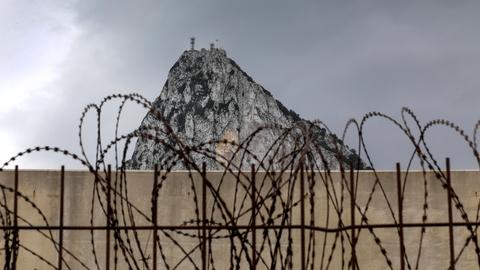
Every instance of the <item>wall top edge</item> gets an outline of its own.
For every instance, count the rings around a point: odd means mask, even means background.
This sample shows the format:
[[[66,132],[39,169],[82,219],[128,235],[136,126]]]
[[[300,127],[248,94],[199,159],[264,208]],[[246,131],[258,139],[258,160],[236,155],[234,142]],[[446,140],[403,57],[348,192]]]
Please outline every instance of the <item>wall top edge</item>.
[[[58,173],[61,171],[58,169],[19,169],[19,172],[35,172],[54,173]],[[126,170],[125,173],[153,173],[153,170]],[[470,169],[451,169],[451,172],[480,172],[480,170]],[[65,172],[80,173],[89,173],[89,170],[75,169],[65,169]],[[395,170],[376,170],[377,173],[389,173],[396,172]],[[187,173],[189,170],[175,170],[170,173]],[[223,173],[223,170],[208,170],[207,173]],[[409,173],[419,173],[424,172],[421,170],[408,170]],[[0,173],[5,172],[14,172],[14,169],[3,169]],[[358,173],[372,173],[372,170],[362,170]],[[332,170],[331,173],[340,173],[340,170]],[[316,170],[313,172],[320,173],[324,173],[325,171]],[[292,170],[287,170],[283,173],[290,173]],[[260,170],[257,172],[262,173],[266,171],[264,171]],[[248,170],[243,173],[250,173],[250,171]],[[402,170],[400,171],[404,173],[408,171]],[[426,170],[427,173],[433,171]],[[349,173],[349,170],[344,171]],[[193,169],[192,172],[196,172]],[[232,172],[238,172],[237,170]],[[280,171],[274,171],[277,173]],[[164,170],[160,172],[165,172]]]

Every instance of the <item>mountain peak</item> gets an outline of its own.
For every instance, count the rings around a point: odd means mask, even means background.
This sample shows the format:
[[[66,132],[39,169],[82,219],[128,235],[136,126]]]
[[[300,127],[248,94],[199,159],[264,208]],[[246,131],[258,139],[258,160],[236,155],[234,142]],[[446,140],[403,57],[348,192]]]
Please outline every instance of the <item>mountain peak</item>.
[[[227,57],[226,51],[224,49],[216,48],[212,48],[208,50],[204,48],[199,50],[193,49],[184,51],[180,57],[170,71],[170,72],[174,69],[180,66],[187,67],[197,67],[202,64],[215,63],[225,63],[232,60]]]
[[[260,127],[275,125],[281,127],[288,128],[305,121],[274,98],[271,93],[258,84],[231,59],[227,57],[225,50],[212,47],[208,50],[204,49],[198,50],[192,49],[184,52],[170,70],[167,80],[159,96],[153,104],[156,109],[170,125],[177,137],[186,145],[197,145],[208,142],[221,141],[225,139],[240,144]],[[173,154],[163,145],[156,145],[150,140],[139,137],[129,167],[136,169],[150,169],[156,164],[167,162],[168,156]],[[256,139],[253,151],[259,156],[268,152],[279,131],[269,131]],[[149,112],[142,122],[141,127],[162,127],[162,122]],[[324,148],[328,148],[332,151],[332,146],[324,131],[317,130],[317,137],[322,143]],[[211,151],[218,156],[225,152],[225,145],[214,144],[209,146]],[[216,168],[215,160],[201,160],[207,161],[209,168]],[[334,153],[328,158],[333,159]],[[166,136],[157,134],[151,134],[157,136]]]
[[[184,51],[181,57],[191,57],[195,58],[200,57],[227,57],[227,53],[224,49],[220,48],[211,47],[210,49],[202,48],[200,50],[194,49],[192,49]]]

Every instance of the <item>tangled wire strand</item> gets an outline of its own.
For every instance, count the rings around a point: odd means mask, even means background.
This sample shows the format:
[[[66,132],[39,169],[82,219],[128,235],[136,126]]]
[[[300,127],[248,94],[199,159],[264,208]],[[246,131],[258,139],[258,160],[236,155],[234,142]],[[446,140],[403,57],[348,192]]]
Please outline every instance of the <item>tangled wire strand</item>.
[[[345,145],[334,141],[336,164],[329,159],[325,149],[310,138],[313,128],[321,128],[332,134],[324,122],[316,121],[292,127],[283,127],[276,125],[260,127],[243,141],[215,140],[189,146],[177,135],[161,113],[146,99],[138,94],[116,94],[105,97],[99,104],[88,104],[81,114],[78,135],[81,152],[77,154],[67,150],[51,146],[40,146],[26,149],[11,158],[0,167],[0,172],[22,157],[38,152],[55,152],[77,161],[91,173],[95,179],[91,193],[89,225],[93,227],[100,218],[95,214],[99,208],[112,227],[114,248],[113,265],[128,269],[152,269],[150,249],[141,238],[137,230],[124,230],[120,228],[145,223],[154,225],[156,203],[176,165],[181,164],[185,168],[192,197],[189,203],[195,214],[177,226],[197,226],[199,230],[161,229],[153,239],[161,258],[159,264],[164,269],[179,269],[183,267],[201,269],[202,263],[197,257],[204,245],[200,226],[203,222],[209,227],[207,256],[209,269],[226,269],[225,261],[230,269],[238,269],[254,263],[266,269],[296,269],[294,249],[297,241],[294,227],[299,224],[295,215],[303,202],[308,212],[305,223],[310,229],[306,238],[305,269],[332,269],[334,259],[339,256],[341,269],[360,268],[356,258],[349,256],[348,248],[354,246],[360,236],[366,234],[372,238],[385,263],[385,268],[394,269],[392,259],[382,239],[369,222],[368,215],[375,194],[379,193],[385,201],[387,211],[394,224],[398,224],[398,215],[374,165],[364,137],[366,123],[374,119],[382,119],[400,130],[410,142],[413,148],[406,170],[410,170],[414,159],[418,160],[423,176],[423,191],[422,224],[428,222],[429,210],[427,172],[431,171],[444,189],[448,189],[447,176],[435,158],[425,139],[427,134],[439,126],[453,130],[469,148],[480,167],[477,139],[480,121],[475,124],[472,138],[468,136],[459,126],[446,120],[434,120],[422,125],[410,108],[402,108],[400,121],[379,112],[369,112],[358,122],[353,119],[348,121],[342,135],[342,141],[351,133],[358,137],[357,153],[364,158],[375,179],[364,204],[355,203],[354,208],[360,215],[360,226],[355,235],[349,233],[349,221],[344,218],[348,205],[347,198],[358,193],[359,171],[355,175],[355,189],[351,189],[346,172],[352,164],[345,164]],[[127,185],[128,152],[131,143],[140,138],[151,141],[168,149],[168,157],[158,164],[155,172],[160,178],[149,197],[145,193],[145,199],[150,200],[151,212],[142,210],[132,202]],[[0,220],[3,230],[3,269],[14,269],[21,250],[39,259],[48,267],[58,269],[56,263],[34,251],[19,240],[18,231],[14,229],[15,216],[9,199],[13,193],[41,218],[45,226],[51,226],[43,210],[28,196],[1,182]],[[161,126],[146,125],[119,136],[119,126],[125,106],[130,101],[144,108],[161,122]],[[103,269],[99,258],[98,237],[92,228],[89,235],[90,248],[93,264],[63,246],[64,255],[61,262],[68,269]],[[115,121],[114,139],[107,142],[102,141],[101,127],[103,107],[115,100],[120,101]],[[96,116],[96,148],[94,160],[89,159],[86,153],[83,131],[86,117],[90,112]],[[480,250],[477,238],[478,225],[467,225],[468,236],[454,258],[456,264],[468,248],[472,245],[480,266]],[[419,269],[427,227],[420,227],[417,250],[404,253],[407,269]],[[280,134],[262,156],[256,156],[252,150],[254,139],[270,129]],[[480,223],[480,200],[474,217],[468,214],[460,197],[452,187],[451,192],[454,206],[465,223]],[[203,175],[209,196],[213,201],[208,207],[206,220],[202,219],[201,198],[202,192],[196,183],[198,175]],[[196,162],[198,156],[220,165],[219,180],[214,181],[203,173],[202,165]],[[53,229],[43,230],[37,229],[38,233],[58,251],[60,246]],[[258,241],[253,251],[252,230],[239,227],[252,225],[254,221],[262,225]],[[214,248],[216,243],[227,243],[229,258],[218,258]],[[318,220],[318,195],[321,189],[326,195],[325,205],[321,205],[326,220]],[[228,145],[235,149],[231,155],[222,155],[214,150],[217,144]],[[234,191],[230,190],[227,197],[222,192],[228,177],[235,179]],[[113,175],[106,160],[113,151],[114,160]],[[338,166],[341,177],[340,182],[332,176],[332,170]],[[408,172],[403,179],[401,198],[404,199]],[[306,190],[299,196],[299,182],[305,180]],[[29,226],[33,226],[26,217],[18,215],[18,219]],[[294,147],[285,153],[284,144],[293,142]],[[177,251],[178,256],[166,255],[172,247]],[[248,163],[255,163],[251,172],[244,169]],[[186,245],[183,239],[190,239],[195,245]],[[337,227],[330,227],[333,220]],[[108,193],[113,197],[106,201]],[[255,203],[248,201],[253,196]],[[253,178],[256,186],[252,190]],[[400,228],[394,227],[399,235]]]

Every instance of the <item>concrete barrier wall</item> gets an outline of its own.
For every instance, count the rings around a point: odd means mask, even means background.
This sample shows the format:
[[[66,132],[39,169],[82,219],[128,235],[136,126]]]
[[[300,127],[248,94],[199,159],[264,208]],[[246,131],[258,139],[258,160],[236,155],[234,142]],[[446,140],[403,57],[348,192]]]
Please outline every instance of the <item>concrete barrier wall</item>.
[[[21,170],[19,174],[19,187],[18,210],[20,226],[58,226],[60,218],[60,171],[35,171]],[[351,224],[350,197],[345,179],[342,192],[342,177],[338,171],[328,176],[317,172],[313,181],[306,181],[305,218],[307,225],[332,228]],[[187,172],[173,172],[162,180],[158,198],[158,225],[197,226],[201,217],[201,175],[195,173],[190,176]],[[209,172],[206,177],[214,190],[207,191],[207,218],[214,224],[226,224],[233,219],[237,225],[249,226],[251,219],[250,182],[248,173],[238,181],[233,175],[224,175],[220,172]],[[298,181],[288,176],[269,176],[261,173],[256,175],[256,185],[259,192],[257,204],[264,205],[257,211],[256,224],[266,224],[270,216],[274,225],[300,224],[300,191]],[[101,189],[94,193],[95,176],[85,171],[66,171],[65,176],[65,197],[64,226],[105,226],[106,220],[104,211],[105,197]],[[360,211],[367,211],[368,224],[393,224],[398,217],[396,172],[359,172],[358,177],[356,224],[361,220]],[[406,178],[403,204],[404,223],[422,223],[424,204],[427,203],[427,222],[448,222],[447,192],[433,173],[410,172],[401,176]],[[112,196],[120,225],[151,226],[153,171],[133,171],[126,174],[126,184],[112,181],[118,192]],[[404,228],[407,263],[413,268],[418,264],[418,269],[449,269],[449,227],[428,227],[423,235],[420,228]],[[399,236],[396,228],[378,228],[371,231],[364,229],[360,230],[356,248],[359,269],[389,269],[389,260],[393,269],[399,269]],[[305,250],[309,268],[313,262],[315,269],[347,269],[351,258],[350,229],[340,234],[306,230]],[[106,230],[69,230],[64,232],[64,261],[72,269],[105,269]],[[159,231],[158,269],[170,268],[187,269],[201,268],[199,230]],[[281,264],[292,265],[293,269],[300,269],[300,230],[265,230],[260,229],[256,231],[258,265],[257,269],[271,269],[273,253],[278,269]],[[57,266],[58,248],[51,239],[59,240],[58,230],[21,230],[18,269],[50,269]],[[213,240],[209,241],[209,265],[213,262],[215,269],[225,269],[239,261],[241,269],[249,269],[252,231],[239,230],[237,236],[230,238],[227,230],[210,230]],[[139,269],[147,269],[142,263],[142,254],[150,269],[153,262],[152,230],[140,230],[136,234],[119,232],[122,243],[115,243],[113,232],[111,236],[111,265],[118,264],[117,269],[128,269],[126,261]],[[470,221],[476,221],[480,196],[480,173],[472,171],[453,171],[452,185]],[[479,269],[479,259],[472,241],[466,242],[470,235],[466,227],[454,227],[455,253],[458,258],[457,269]],[[0,183],[4,194],[0,195],[2,219],[6,223],[7,212],[12,219],[14,171],[0,172]],[[454,207],[453,220],[462,223],[461,212]],[[4,264],[8,254],[1,250],[0,263]],[[273,200],[274,185],[281,196]],[[293,253],[291,264],[287,259],[289,251]],[[0,245],[4,248],[5,240],[2,234]],[[280,252],[274,253],[277,241]],[[281,221],[287,211],[287,220]],[[122,250],[121,244],[128,247]]]

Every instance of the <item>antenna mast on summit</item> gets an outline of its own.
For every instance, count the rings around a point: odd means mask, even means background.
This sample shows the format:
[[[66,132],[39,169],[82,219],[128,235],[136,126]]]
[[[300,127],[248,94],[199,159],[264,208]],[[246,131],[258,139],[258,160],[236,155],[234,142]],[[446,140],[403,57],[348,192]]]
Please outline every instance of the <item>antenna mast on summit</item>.
[[[195,37],[191,37],[190,40],[191,50],[194,50],[195,48]]]

